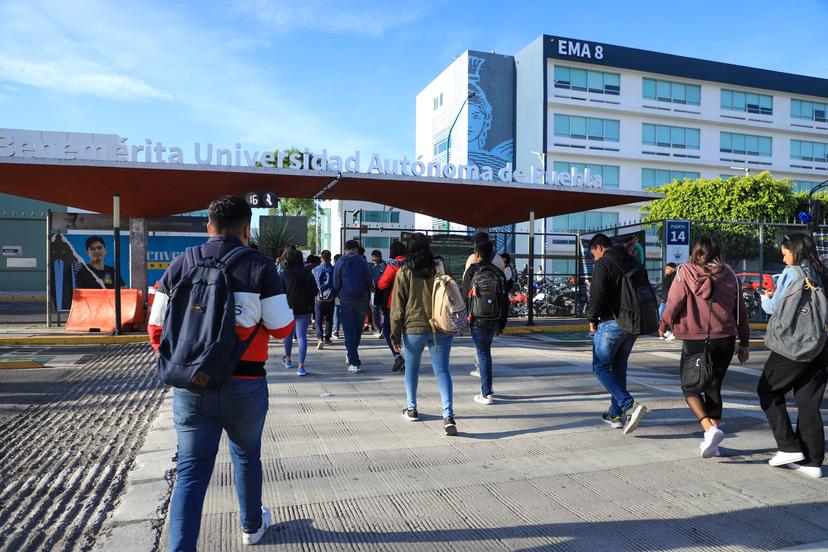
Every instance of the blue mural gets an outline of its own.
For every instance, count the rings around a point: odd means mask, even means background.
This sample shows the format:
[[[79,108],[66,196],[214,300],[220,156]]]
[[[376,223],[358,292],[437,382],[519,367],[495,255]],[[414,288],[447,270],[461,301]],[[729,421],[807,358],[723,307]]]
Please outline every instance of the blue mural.
[[[514,163],[514,139],[515,133],[514,110],[515,103],[514,90],[515,69],[513,57],[477,52],[469,52],[468,91],[475,94],[468,100],[468,163],[480,166],[490,166],[495,173],[505,167],[507,163]],[[496,248],[498,252],[515,252],[514,224],[489,229],[496,237]]]

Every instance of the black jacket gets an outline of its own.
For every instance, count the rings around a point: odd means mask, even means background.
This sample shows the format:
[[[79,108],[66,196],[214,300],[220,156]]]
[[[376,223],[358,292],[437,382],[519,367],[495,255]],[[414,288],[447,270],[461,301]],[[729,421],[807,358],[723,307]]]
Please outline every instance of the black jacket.
[[[497,325],[501,331],[506,327],[508,320],[509,305],[507,284],[504,273],[496,266],[490,263],[485,264],[496,271],[500,280],[501,292],[499,299],[500,305],[500,311],[501,315]],[[469,300],[468,295],[471,290],[471,282],[473,277],[480,269],[484,265],[477,263],[469,266],[463,277],[462,289],[466,300],[467,306],[469,306]]]
[[[662,281],[661,302],[666,304],[669,293],[670,288],[677,274],[677,270],[670,274],[669,276],[665,275]]]
[[[314,300],[318,292],[316,283],[311,273],[301,267],[292,267],[285,270],[282,276],[287,295],[288,303],[294,315],[301,315],[312,314],[314,311]]]
[[[586,313],[589,322],[596,323],[616,319],[619,313],[622,281],[624,274],[635,266],[641,266],[637,260],[628,254],[624,246],[617,246],[605,252],[602,258],[594,264],[591,284],[589,290],[589,300]]]

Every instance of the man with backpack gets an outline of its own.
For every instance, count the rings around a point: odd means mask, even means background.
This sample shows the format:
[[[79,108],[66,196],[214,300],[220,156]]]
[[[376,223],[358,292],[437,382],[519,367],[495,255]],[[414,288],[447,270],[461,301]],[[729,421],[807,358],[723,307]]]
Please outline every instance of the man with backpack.
[[[148,326],[151,344],[158,354],[158,376],[165,383],[173,385],[173,413],[178,443],[177,476],[169,510],[169,548],[173,551],[194,551],[198,540],[203,502],[211,477],[222,432],[227,431],[241,513],[242,540],[245,545],[259,542],[272,522],[269,509],[262,504],[261,436],[268,408],[268,393],[265,366],[268,356],[268,337],[287,338],[294,328],[294,318],[272,260],[248,247],[252,209],[242,198],[225,196],[212,201],[208,209],[208,241],[173,260],[159,283]]]
[[[614,246],[606,235],[597,234],[589,241],[589,249],[595,261],[593,270],[589,301],[586,313],[593,338],[593,370],[597,378],[611,395],[610,408],[602,414],[602,419],[613,428],[623,428],[625,435],[635,431],[647,410],[645,406],[635,401],[626,388],[628,359],[638,335],[655,332],[658,326],[658,302],[648,280],[646,269],[621,246]]]
[[[481,380],[481,393],[474,397],[475,402],[489,406],[493,401],[491,345],[495,335],[503,332],[508,318],[508,304],[506,279],[502,271],[491,262],[493,255],[493,243],[487,239],[475,243],[475,263],[469,266],[464,275],[462,287],[467,298],[468,318],[476,350]]]
[[[358,254],[359,244],[356,240],[348,240],[345,244],[345,253],[339,261],[334,265],[333,282],[333,288],[340,301],[340,317],[344,332],[344,337],[347,353],[348,371],[352,373],[358,373],[362,372],[358,349],[360,344],[364,321],[368,307],[368,295],[371,288],[371,272],[367,261],[364,256]]]
[[[314,268],[312,272],[319,291],[315,299],[314,312],[318,342],[317,349],[322,350],[325,345],[331,344],[331,337],[333,324],[335,301],[335,295],[333,287],[333,276],[334,268],[331,262],[331,252],[323,249],[320,256],[322,262]]]

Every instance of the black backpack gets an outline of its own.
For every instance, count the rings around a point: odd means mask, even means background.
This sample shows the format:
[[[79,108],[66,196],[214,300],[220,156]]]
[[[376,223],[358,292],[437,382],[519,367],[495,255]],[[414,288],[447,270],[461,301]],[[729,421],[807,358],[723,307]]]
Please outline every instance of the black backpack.
[[[157,369],[157,375],[163,383],[176,387],[194,389],[217,388],[228,382],[244,352],[256,336],[259,324],[245,341],[240,340],[236,332],[234,294],[227,271],[234,262],[243,255],[254,250],[240,246],[233,249],[220,259],[202,257],[200,247],[187,248],[181,279],[171,290],[161,337]]]
[[[474,320],[501,320],[501,296],[503,292],[501,274],[498,268],[492,265],[482,265],[472,277],[468,291],[469,303],[469,312]]]
[[[619,327],[623,332],[629,335],[642,335],[651,334],[657,331],[659,322],[658,311],[659,301],[651,285],[645,268],[631,257],[626,267],[616,260],[607,258],[622,271],[620,298],[620,309],[616,320]]]

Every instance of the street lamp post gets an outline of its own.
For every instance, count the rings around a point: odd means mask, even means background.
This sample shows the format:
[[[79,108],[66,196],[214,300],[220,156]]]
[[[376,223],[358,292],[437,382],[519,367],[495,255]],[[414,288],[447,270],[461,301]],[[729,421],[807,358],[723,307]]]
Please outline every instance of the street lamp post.
[[[460,107],[454,120],[450,126],[448,131],[447,142],[447,147],[446,151],[447,153],[446,164],[450,163],[450,157],[451,137],[453,129],[456,124],[463,109],[467,103],[469,99],[470,99],[476,96],[476,92],[472,91],[467,94],[467,96],[463,103]]]
[[[541,240],[542,248],[541,254],[544,271],[546,274],[547,264],[546,266],[547,258],[547,251],[546,242],[548,229],[547,225],[548,217],[543,218],[542,226],[543,236]],[[547,156],[545,152],[530,151],[530,152],[538,157],[542,167],[543,173],[542,180],[542,184],[546,185],[546,166]]]

